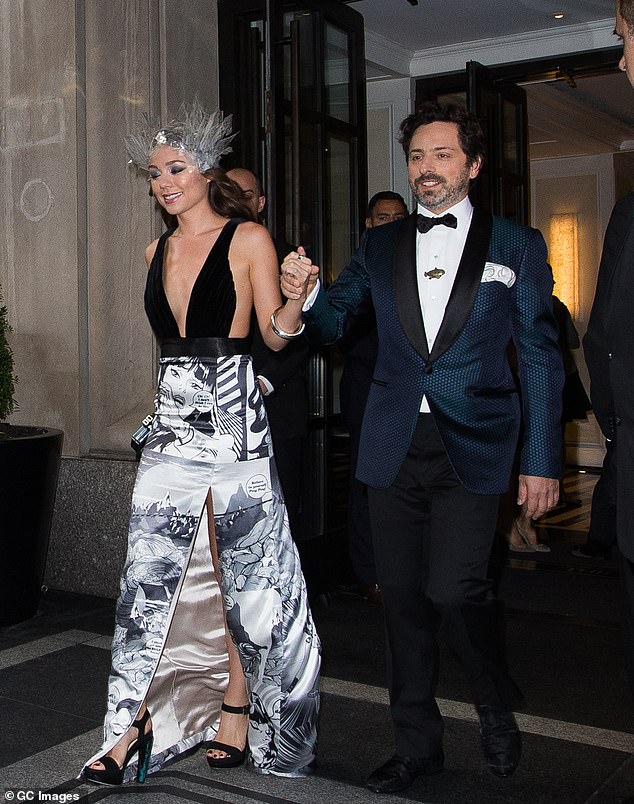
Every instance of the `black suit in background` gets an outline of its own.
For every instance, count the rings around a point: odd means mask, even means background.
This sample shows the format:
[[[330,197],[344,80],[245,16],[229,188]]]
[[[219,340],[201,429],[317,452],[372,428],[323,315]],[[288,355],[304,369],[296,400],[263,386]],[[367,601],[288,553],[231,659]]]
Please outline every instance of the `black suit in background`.
[[[368,586],[376,585],[377,581],[366,486],[355,477],[363,417],[372,379],[378,348],[375,312],[369,302],[351,318],[344,336],[338,345],[344,356],[344,366],[340,381],[340,404],[342,417],[350,436],[350,475],[347,518],[348,550],[357,583]]]
[[[306,442],[309,412],[306,377],[306,368],[311,352],[309,342],[302,337],[290,342],[284,349],[278,352],[271,350],[265,345],[256,321],[252,321],[250,340],[250,352],[253,358],[256,375],[265,377],[275,390],[264,398],[274,448],[275,458],[286,503],[292,535],[295,541],[301,541],[301,506],[304,450]],[[279,265],[293,247],[284,241],[273,238]]]
[[[615,206],[606,232],[595,297],[586,334],[583,341],[585,356],[590,375],[592,406],[604,436],[612,442],[613,491],[616,508],[616,525],[623,595],[623,620],[626,662],[630,685],[634,693],[634,493],[634,380],[634,267],[634,192],[620,200]]]

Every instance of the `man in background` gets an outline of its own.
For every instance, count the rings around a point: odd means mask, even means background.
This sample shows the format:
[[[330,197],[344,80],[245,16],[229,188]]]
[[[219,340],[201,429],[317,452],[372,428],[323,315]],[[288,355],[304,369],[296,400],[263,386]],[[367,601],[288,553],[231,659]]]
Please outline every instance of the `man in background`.
[[[275,352],[267,348],[261,336],[256,320],[251,325],[250,342],[250,351],[264,400],[272,436],[276,462],[284,495],[293,537],[296,541],[302,542],[301,523],[302,484],[304,453],[307,437],[308,415],[308,402],[306,380],[306,367],[311,351],[308,342],[303,338],[293,341],[283,350]],[[244,168],[235,168],[227,172],[228,177],[238,184],[243,192],[243,198],[259,223],[266,204],[266,198],[259,180],[253,172]],[[279,264],[294,247],[282,240],[273,238]],[[308,585],[312,586],[310,566],[304,568]]]
[[[378,345],[375,314],[371,303],[367,303],[351,320],[344,337],[338,344],[344,356],[344,366],[340,381],[340,401],[342,417],[350,435],[350,476],[348,500],[348,550],[359,593],[362,597],[377,605],[382,603],[380,588],[377,582],[366,488],[355,476],[362,420],[376,360]],[[368,204],[365,226],[369,229],[405,218],[409,212],[401,194],[390,191],[381,191],[372,196]]]
[[[398,193],[390,191],[383,191],[375,193],[368,203],[365,224],[366,228],[371,228],[399,220],[407,216],[408,210],[405,202],[402,196]]]
[[[632,491],[634,480],[634,321],[632,314],[634,307],[634,193],[630,193],[615,204],[606,232],[595,297],[586,334],[583,341],[585,356],[590,375],[592,406],[603,434],[610,443],[605,479],[610,487],[606,496],[616,506],[616,533],[623,602],[623,624],[626,666],[630,686],[634,692],[634,498]],[[623,41],[623,55],[618,65],[634,88],[634,0],[617,0],[615,34]]]

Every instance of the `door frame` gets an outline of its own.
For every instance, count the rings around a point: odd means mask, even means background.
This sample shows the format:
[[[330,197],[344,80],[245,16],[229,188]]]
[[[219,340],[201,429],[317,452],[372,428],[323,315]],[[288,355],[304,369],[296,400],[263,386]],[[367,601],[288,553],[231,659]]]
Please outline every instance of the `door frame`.
[[[534,60],[493,65],[487,65],[484,69],[492,86],[499,86],[501,99],[507,88],[520,87],[524,83],[554,80],[573,80],[577,78],[607,74],[617,71],[623,48],[612,47],[589,51],[583,51],[555,57],[546,57]],[[469,107],[473,111],[474,97],[473,71],[465,65],[466,70],[429,76],[423,76],[413,79],[414,86],[415,108],[425,101],[436,99],[439,95],[465,94]],[[530,179],[527,132],[524,132],[526,155],[525,185],[519,207],[521,211],[520,222],[528,223],[530,215]],[[502,143],[490,138],[486,158],[492,173],[496,175],[501,174]],[[491,211],[497,214],[505,214],[497,193],[491,192]],[[529,126],[526,119],[520,126]]]
[[[356,247],[362,229],[367,201],[367,133],[364,24],[359,12],[334,0],[218,0],[220,62],[224,67],[220,74],[220,101],[225,112],[236,114],[235,128],[242,128],[241,114],[246,120],[245,130],[251,138],[257,129],[262,146],[245,148],[238,138],[226,165],[245,167],[266,178],[267,220],[271,233],[295,245],[306,245],[310,257],[321,267],[325,285],[343,265],[328,265],[330,253],[338,262],[345,251],[345,263]],[[310,407],[308,459],[304,474],[309,498],[304,511],[306,541],[341,532],[345,527],[345,505],[341,505],[342,477],[347,486],[347,469],[340,436],[340,414],[335,411],[336,392],[335,357],[325,348],[313,357],[307,371]],[[335,250],[327,224],[329,214],[336,215],[330,196],[337,199],[347,215],[338,230]],[[250,94],[241,56],[267,77]],[[343,563],[341,536],[336,543],[322,548],[321,553],[338,557],[334,564]],[[346,33],[346,41],[333,37],[328,45],[329,24]],[[259,19],[257,53],[248,30]],[[337,155],[346,168],[346,178],[332,166]],[[329,180],[339,178],[339,195],[330,192]],[[265,91],[264,113],[258,105],[257,91]],[[244,105],[244,96],[251,96],[251,107]],[[306,225],[307,237],[300,235],[302,223]],[[305,19],[293,12],[309,11]],[[334,71],[334,77],[326,71],[329,65]]]

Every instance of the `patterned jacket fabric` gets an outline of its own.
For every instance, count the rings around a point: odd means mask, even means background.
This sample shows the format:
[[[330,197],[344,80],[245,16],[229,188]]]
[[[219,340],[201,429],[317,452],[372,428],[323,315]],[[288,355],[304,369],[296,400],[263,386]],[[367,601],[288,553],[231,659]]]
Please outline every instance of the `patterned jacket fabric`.
[[[341,337],[347,314],[356,311],[370,293],[376,313],[379,342],[378,356],[363,423],[357,473],[360,481],[377,488],[388,487],[394,480],[409,448],[422,400],[425,395],[458,478],[469,491],[484,494],[504,493],[508,486],[522,415],[524,427],[520,472],[527,475],[558,477],[561,470],[561,396],[564,376],[552,306],[552,278],[546,262],[546,247],[540,232],[475,209],[457,275],[438,335],[429,353],[417,289],[415,215],[371,230],[335,283],[320,292],[305,318],[310,339],[331,343]],[[508,362],[508,343],[512,338],[518,355],[521,390],[516,387]]]

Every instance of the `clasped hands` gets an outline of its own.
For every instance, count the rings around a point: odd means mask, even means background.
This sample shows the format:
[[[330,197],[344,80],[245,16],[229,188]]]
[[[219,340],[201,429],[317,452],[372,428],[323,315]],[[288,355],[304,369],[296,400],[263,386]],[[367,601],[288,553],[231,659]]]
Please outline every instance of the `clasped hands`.
[[[299,246],[297,250],[292,252],[285,257],[281,267],[280,285],[282,293],[287,299],[304,301],[314,288],[319,274],[319,268],[307,257],[303,247]]]

